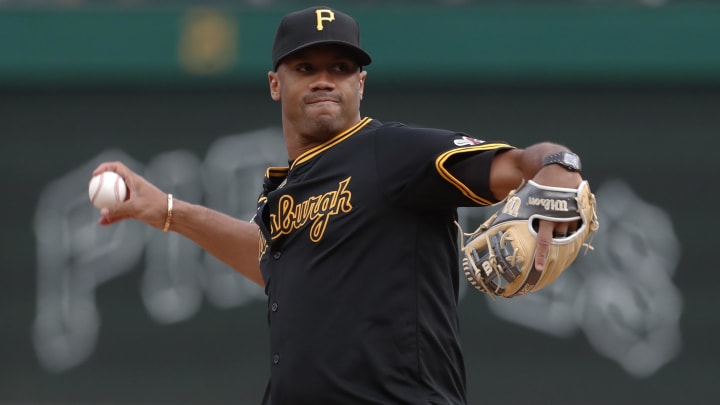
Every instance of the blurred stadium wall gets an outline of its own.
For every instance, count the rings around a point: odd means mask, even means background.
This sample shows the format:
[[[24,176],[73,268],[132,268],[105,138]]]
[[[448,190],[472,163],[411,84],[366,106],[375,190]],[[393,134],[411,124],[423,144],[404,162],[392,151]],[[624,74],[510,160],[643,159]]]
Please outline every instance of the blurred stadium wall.
[[[268,372],[264,294],[178,236],[161,234],[134,223],[101,229],[86,194],[90,171],[102,160],[120,159],[184,200],[202,203],[242,218],[250,218],[264,167],[285,162],[278,108],[266,91],[271,45],[277,21],[287,11],[309,5],[302,1],[193,2],[191,1],[0,1],[0,147],[2,171],[0,306],[0,404],[192,404],[259,403]],[[708,291],[720,278],[711,245],[715,215],[709,210],[720,162],[714,156],[720,130],[720,6],[709,2],[657,1],[520,1],[330,2],[361,20],[364,46],[373,54],[362,113],[380,120],[453,129],[484,139],[503,139],[521,147],[544,139],[564,143],[579,152],[600,205],[601,231],[593,242],[596,250],[580,258],[555,286],[523,299],[492,301],[465,286],[460,309],[471,403],[556,404],[718,404],[720,300]],[[488,211],[460,210],[464,225],[476,224]]]

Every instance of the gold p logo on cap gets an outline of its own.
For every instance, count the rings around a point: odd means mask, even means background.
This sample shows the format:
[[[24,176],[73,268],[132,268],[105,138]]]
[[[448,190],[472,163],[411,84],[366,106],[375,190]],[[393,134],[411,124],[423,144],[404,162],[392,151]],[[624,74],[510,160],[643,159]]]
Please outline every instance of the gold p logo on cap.
[[[333,11],[328,9],[319,9],[315,11],[316,15],[317,24],[316,29],[321,32],[324,28],[323,21],[331,22],[335,20],[335,16]]]

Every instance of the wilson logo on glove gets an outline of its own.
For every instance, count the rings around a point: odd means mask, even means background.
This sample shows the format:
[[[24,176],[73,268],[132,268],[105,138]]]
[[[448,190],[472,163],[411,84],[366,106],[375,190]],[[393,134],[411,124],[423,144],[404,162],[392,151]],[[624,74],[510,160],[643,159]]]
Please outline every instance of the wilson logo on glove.
[[[542,206],[545,210],[556,211],[568,211],[568,206],[567,201],[563,200],[549,199],[543,199],[531,197],[528,200],[528,205],[533,206]]]

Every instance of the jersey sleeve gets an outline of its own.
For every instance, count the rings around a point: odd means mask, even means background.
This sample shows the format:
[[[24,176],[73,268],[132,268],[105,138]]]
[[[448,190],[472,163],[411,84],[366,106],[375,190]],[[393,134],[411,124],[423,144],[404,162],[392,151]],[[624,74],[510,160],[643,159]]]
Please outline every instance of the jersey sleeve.
[[[497,201],[489,189],[489,176],[492,160],[496,153],[513,147],[505,142],[480,140],[463,133],[431,128],[416,128],[398,124],[385,124],[376,131],[375,149],[376,163],[383,190],[391,201],[403,205],[426,209],[468,206],[480,206],[493,204]]]

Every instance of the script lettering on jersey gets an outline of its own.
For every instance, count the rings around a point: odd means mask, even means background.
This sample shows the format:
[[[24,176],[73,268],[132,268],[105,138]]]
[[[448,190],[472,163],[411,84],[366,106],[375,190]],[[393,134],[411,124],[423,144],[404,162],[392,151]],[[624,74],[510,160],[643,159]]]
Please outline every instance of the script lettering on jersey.
[[[556,211],[568,211],[568,204],[566,200],[556,199],[549,199],[533,197],[528,197],[528,205],[533,206],[542,206],[545,210]]]
[[[349,177],[339,183],[337,189],[317,196],[313,196],[302,202],[296,202],[292,196],[287,194],[279,197],[277,214],[270,214],[271,226],[271,235],[272,239],[288,234],[310,223],[310,239],[314,242],[320,241],[324,235],[329,219],[334,215],[350,212],[352,208],[351,199],[352,194],[347,188],[352,177]]]
[[[316,15],[317,22],[316,29],[321,32],[324,28],[323,21],[331,22],[335,20],[334,11],[327,9],[319,9],[315,11]]]

